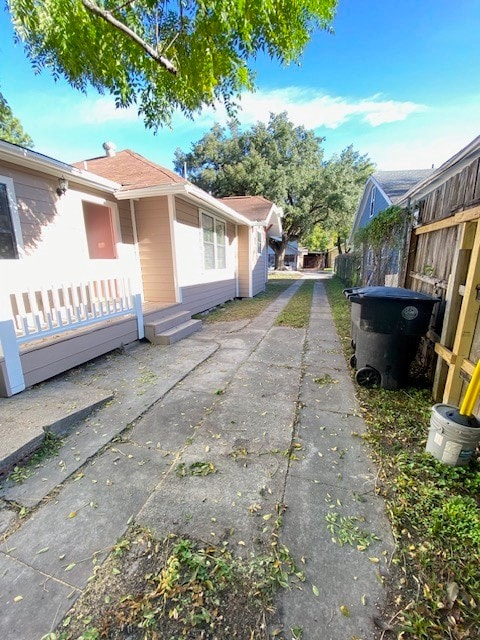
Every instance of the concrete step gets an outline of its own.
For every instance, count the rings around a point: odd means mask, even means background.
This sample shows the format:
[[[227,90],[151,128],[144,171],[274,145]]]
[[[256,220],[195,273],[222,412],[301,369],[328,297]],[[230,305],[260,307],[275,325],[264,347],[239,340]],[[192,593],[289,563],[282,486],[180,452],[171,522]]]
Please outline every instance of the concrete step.
[[[146,337],[154,344],[165,345],[169,345],[189,336],[193,333],[200,330],[202,327],[202,321],[191,319],[187,321],[177,325],[159,334],[152,335],[151,337],[146,333]]]
[[[184,310],[183,312],[149,321],[144,324],[146,338],[152,342],[154,337],[162,334],[172,328],[189,321],[191,318],[191,314]]]

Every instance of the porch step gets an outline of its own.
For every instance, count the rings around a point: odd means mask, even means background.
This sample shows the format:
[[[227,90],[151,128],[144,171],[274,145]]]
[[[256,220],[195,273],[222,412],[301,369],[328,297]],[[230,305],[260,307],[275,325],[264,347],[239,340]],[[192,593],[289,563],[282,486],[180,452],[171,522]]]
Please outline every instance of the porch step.
[[[190,313],[182,313],[172,317],[152,322],[145,324],[145,337],[154,344],[165,345],[172,344],[188,336],[202,328],[202,322],[199,320],[192,320]]]

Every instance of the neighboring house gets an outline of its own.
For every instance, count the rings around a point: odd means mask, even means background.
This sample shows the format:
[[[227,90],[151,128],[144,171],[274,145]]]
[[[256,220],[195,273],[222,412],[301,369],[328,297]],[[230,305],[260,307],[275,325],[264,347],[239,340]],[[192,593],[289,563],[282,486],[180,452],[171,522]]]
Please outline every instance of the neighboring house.
[[[284,264],[288,269],[295,270],[301,268],[302,250],[298,246],[298,241],[292,241],[287,243],[284,260]],[[275,252],[269,245],[268,250],[268,264],[269,268],[275,268]]]
[[[354,246],[356,232],[365,227],[381,212],[393,205],[397,204],[407,191],[432,174],[433,169],[425,170],[379,171],[371,175],[367,181],[358,207],[355,215],[349,240],[349,245]],[[385,279],[385,283],[392,285],[397,284],[399,267],[399,251],[388,251],[382,257],[381,277]],[[375,257],[372,251],[368,250],[363,257],[363,283],[369,284],[375,269]]]
[[[241,248],[239,252],[239,272],[241,283],[238,294],[239,297],[251,297],[265,290],[268,273],[269,260],[268,255],[269,248],[268,243],[268,237],[276,237],[281,236],[281,219],[284,212],[272,202],[261,196],[231,196],[219,199],[224,204],[234,209],[250,220],[252,224],[251,228],[244,227],[238,230],[242,239]]]
[[[169,344],[200,328],[201,323],[190,316],[240,296],[250,296],[266,285],[266,268],[257,278],[245,266],[244,255],[251,255],[251,236],[257,225],[241,211],[218,200],[174,173],[129,150],[115,153],[112,145],[105,145],[105,156],[70,165],[18,146],[0,140],[0,395],[8,396],[104,353],[145,336],[154,343]],[[267,225],[262,227],[262,244],[266,234],[281,234],[280,211],[273,206]],[[248,263],[254,271],[257,264]]]

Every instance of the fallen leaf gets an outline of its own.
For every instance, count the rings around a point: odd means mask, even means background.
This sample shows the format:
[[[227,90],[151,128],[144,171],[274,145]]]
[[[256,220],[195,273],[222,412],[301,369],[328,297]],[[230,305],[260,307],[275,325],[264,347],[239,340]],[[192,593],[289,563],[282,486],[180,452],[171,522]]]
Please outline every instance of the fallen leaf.
[[[14,597],[14,602],[18,602],[22,600],[23,600],[23,596],[19,595]]]
[[[340,612],[346,617],[350,617],[350,613],[348,607],[344,605],[341,605],[340,608]]]
[[[68,565],[65,569],[66,573],[68,571],[71,571],[76,565],[76,563],[72,563]]]
[[[457,583],[455,582],[452,582],[448,583],[446,588],[447,594],[448,604],[449,602],[450,607],[452,607],[459,594],[459,588]]]
[[[380,562],[379,558],[375,557],[369,557],[369,560],[374,563],[378,563]]]
[[[312,585],[312,590],[314,594],[314,595],[318,597],[319,595],[319,590],[317,586],[316,585]]]
[[[76,517],[78,512],[77,511],[73,511],[69,513],[68,518],[74,518]]]

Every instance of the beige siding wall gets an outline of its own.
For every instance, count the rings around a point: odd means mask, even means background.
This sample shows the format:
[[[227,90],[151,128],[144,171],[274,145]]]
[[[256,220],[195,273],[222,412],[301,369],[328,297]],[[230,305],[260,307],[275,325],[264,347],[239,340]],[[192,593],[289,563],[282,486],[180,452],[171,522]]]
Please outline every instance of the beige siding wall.
[[[145,300],[150,302],[171,303],[176,302],[176,292],[173,261],[171,230],[168,209],[168,203],[167,196],[152,198],[145,198],[135,203],[135,212],[139,252]]]
[[[182,199],[183,198],[176,197],[175,200],[176,214],[176,218],[179,223],[193,227],[199,229],[199,212],[198,207]]]
[[[238,293],[239,297],[248,297],[251,295],[250,290],[250,228],[243,226],[238,226],[238,281],[239,279]]]
[[[234,279],[230,279],[182,288],[182,296],[183,306],[192,314],[201,312],[233,299],[236,297],[236,288]]]
[[[120,226],[122,243],[125,244],[134,245],[134,236],[133,232],[132,219],[130,207],[130,201],[119,201],[117,207],[118,205],[119,222]]]
[[[58,179],[41,172],[22,168],[9,163],[0,162],[0,175],[13,179],[14,189],[23,240],[24,252],[17,260],[0,260],[0,281],[8,282],[11,291],[23,290],[27,287],[37,289],[41,286],[66,282],[79,282],[87,280],[135,275],[138,269],[135,253],[129,203],[124,201],[117,206],[114,195],[100,190],[83,187],[70,178],[67,193],[59,197],[56,193]],[[118,258],[105,260],[91,260],[89,256],[83,209],[83,202],[90,202],[109,207],[113,213]]]
[[[128,318],[112,322],[105,326],[93,326],[87,331],[81,331],[74,335],[71,334],[46,344],[41,348],[24,348],[20,355],[25,382],[27,388],[113,350],[138,340],[137,324],[135,318]],[[0,367],[0,395],[6,395],[4,382]]]

